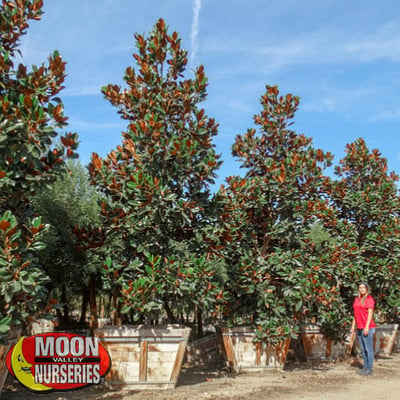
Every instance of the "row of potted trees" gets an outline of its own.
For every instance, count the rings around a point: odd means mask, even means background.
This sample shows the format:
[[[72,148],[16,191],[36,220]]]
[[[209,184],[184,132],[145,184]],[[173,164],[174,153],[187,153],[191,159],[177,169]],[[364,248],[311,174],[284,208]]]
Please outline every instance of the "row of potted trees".
[[[245,171],[244,176],[232,176],[213,197],[209,191],[220,163],[212,141],[217,132],[217,124],[197,106],[205,98],[207,81],[202,66],[195,70],[194,79],[183,79],[187,59],[176,33],[170,35],[163,20],[159,20],[148,38],[136,34],[138,54],[133,55],[139,68],[128,67],[124,77],[126,89],[112,84],[103,88],[103,93],[128,123],[122,143],[104,159],[94,153],[89,168],[92,183],[103,193],[102,213],[107,239],[117,250],[105,263],[103,273],[116,298],[114,320],[117,324],[137,322],[158,323],[163,315],[169,323],[185,321],[184,314],[192,317],[200,336],[204,315],[230,327],[241,325],[246,336],[250,325],[253,339],[261,346],[272,345],[280,352],[288,347],[288,339],[296,337],[306,323],[313,322],[332,343],[346,340],[352,316],[351,308],[358,282],[367,279],[371,284],[381,320],[392,321],[398,318],[398,302],[392,289],[398,281],[399,226],[396,217],[400,211],[395,174],[388,174],[386,160],[374,149],[371,153],[361,138],[347,147],[346,155],[335,170],[337,179],[328,178],[324,170],[332,164],[333,155],[312,147],[312,140],[290,129],[299,104],[298,96],[280,94],[277,86],[267,86],[261,101],[262,111],[253,118],[257,128],[237,136],[232,149]],[[233,346],[230,330],[222,330],[228,338],[223,343]]]
[[[268,86],[261,98],[261,112],[254,117],[255,127],[236,137],[232,150],[244,169],[244,176],[231,176],[216,194],[211,192],[221,160],[213,142],[219,126],[199,105],[206,98],[207,78],[202,66],[197,68],[192,79],[185,78],[187,55],[176,32],[171,33],[161,18],[147,37],[136,34],[137,52],[134,57],[138,67],[127,67],[124,77],[125,87],[107,85],[101,91],[128,124],[121,143],[104,158],[93,153],[89,167],[90,182],[100,193],[100,226],[75,226],[76,245],[100,261],[100,267],[91,271],[91,282],[102,282],[102,293],[108,293],[113,305],[111,319],[115,327],[109,332],[100,328],[95,332],[104,340],[115,334],[124,336],[113,356],[127,350],[127,337],[134,340],[128,352],[138,352],[138,373],[129,378],[136,382],[161,381],[168,387],[175,386],[189,331],[185,328],[181,339],[172,332],[172,326],[183,323],[192,329],[191,337],[202,337],[206,324],[215,323],[226,325],[221,331],[224,343],[231,348],[240,331],[257,344],[257,363],[264,363],[264,349],[267,344],[278,350],[277,362],[282,363],[291,338],[297,337],[304,323],[313,322],[332,341],[343,341],[350,327],[352,299],[359,280],[369,280],[376,300],[380,321],[394,322],[398,320],[399,242],[399,199],[396,187],[397,175],[388,173],[386,160],[375,150],[370,152],[362,138],[347,146],[346,155],[335,169],[336,179],[324,174],[334,158],[331,154],[313,147],[311,139],[290,129],[300,101],[298,96],[280,94],[277,86]],[[40,298],[32,291],[43,292],[47,279],[36,258],[41,246],[39,237],[47,222],[35,216],[29,197],[42,183],[48,184],[64,168],[64,159],[75,157],[77,134],[66,134],[57,145],[52,144],[57,131],[66,125],[61,102],[55,97],[61,89],[64,76],[64,63],[57,52],[51,57],[48,66],[27,71],[25,67],[14,68],[13,59],[20,35],[25,32],[28,20],[40,18],[41,1],[33,1],[7,2],[1,8],[1,23],[14,35],[1,35],[1,116],[2,136],[0,182],[2,188],[0,234],[2,239],[0,272],[1,284],[0,334],[7,334],[11,326],[34,312],[33,302]],[[172,371],[153,375],[145,368],[162,348],[178,350],[180,359],[163,363],[172,365]],[[91,284],[92,328],[98,328],[94,290]],[[120,328],[127,324],[138,324],[146,339],[138,339],[137,330]],[[157,325],[163,324],[161,342],[154,339]],[[233,334],[232,327],[243,326]]]

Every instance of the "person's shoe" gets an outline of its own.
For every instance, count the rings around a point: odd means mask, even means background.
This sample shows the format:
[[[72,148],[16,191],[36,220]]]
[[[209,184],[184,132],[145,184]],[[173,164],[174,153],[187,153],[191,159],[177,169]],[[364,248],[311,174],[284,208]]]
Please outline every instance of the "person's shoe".
[[[372,375],[372,370],[363,369],[361,370],[356,371],[358,374],[363,376]]]

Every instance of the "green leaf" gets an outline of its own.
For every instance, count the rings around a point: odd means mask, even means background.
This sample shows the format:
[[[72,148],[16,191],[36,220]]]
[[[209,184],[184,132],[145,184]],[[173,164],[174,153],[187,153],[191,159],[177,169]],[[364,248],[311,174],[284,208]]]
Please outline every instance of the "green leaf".
[[[124,305],[121,309],[121,313],[123,314],[127,314],[131,311],[131,307],[128,305]]]

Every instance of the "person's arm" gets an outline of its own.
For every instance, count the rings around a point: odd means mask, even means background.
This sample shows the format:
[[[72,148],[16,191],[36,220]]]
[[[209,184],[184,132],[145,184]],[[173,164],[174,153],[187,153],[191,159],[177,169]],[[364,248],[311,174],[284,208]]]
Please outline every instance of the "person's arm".
[[[368,313],[366,325],[363,332],[365,337],[366,336],[367,336],[369,332],[369,327],[372,320],[373,314],[373,308],[369,308],[368,311]]]
[[[354,333],[356,328],[356,324],[354,316],[353,318],[351,328],[351,332]]]

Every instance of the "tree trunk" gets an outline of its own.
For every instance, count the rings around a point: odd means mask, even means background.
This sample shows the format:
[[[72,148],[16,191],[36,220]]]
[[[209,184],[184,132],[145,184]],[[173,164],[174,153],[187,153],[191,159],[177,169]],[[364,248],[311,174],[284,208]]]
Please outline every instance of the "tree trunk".
[[[93,277],[91,277],[89,281],[89,286],[88,290],[89,294],[89,302],[91,317],[91,325],[92,329],[94,329],[98,328],[98,315],[96,301],[96,294],[95,281]]]
[[[80,318],[79,321],[79,325],[83,325],[85,324],[85,320],[87,309],[89,302],[89,291],[87,287],[85,287],[83,291],[82,297],[81,312]]]
[[[198,306],[197,313],[197,334],[199,338],[203,337],[203,326],[202,309],[199,307]]]
[[[114,291],[112,299],[113,309],[112,318],[113,324],[117,326],[121,326],[122,325],[122,321],[121,312],[120,313],[121,308],[120,304],[118,301],[118,296],[120,292],[120,290],[117,286]]]
[[[67,303],[67,299],[66,288],[64,284],[62,287],[61,302],[63,305],[63,312],[62,316],[61,327],[62,329],[66,329],[68,327],[69,319],[69,308]]]
[[[167,316],[168,319],[170,323],[176,323],[176,318],[175,318],[171,309],[166,299],[164,299],[164,306]]]
[[[58,326],[59,324],[60,329],[64,329],[63,325],[62,327],[63,321],[63,317],[60,309],[58,308],[56,308],[56,313],[58,321]]]
[[[264,235],[263,244],[261,252],[261,256],[264,257],[266,255],[270,241],[270,237],[269,234]]]

